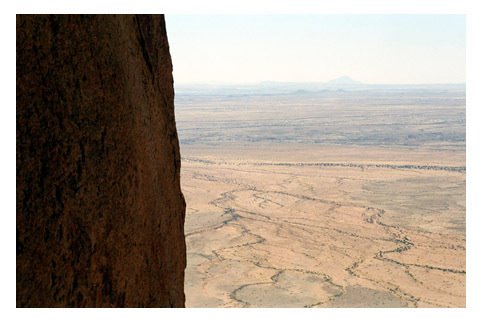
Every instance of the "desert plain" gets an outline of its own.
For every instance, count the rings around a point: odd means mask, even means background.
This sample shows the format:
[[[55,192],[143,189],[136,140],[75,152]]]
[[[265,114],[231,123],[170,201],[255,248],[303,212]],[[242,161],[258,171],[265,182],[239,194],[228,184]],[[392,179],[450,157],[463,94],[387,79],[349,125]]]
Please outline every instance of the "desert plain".
[[[181,182],[187,205],[185,229],[188,262],[185,281],[186,307],[465,307],[466,294],[465,143],[465,90],[422,87],[418,89],[403,88],[280,94],[242,94],[238,91],[213,95],[187,93],[178,95],[176,116],[181,144],[182,163]]]

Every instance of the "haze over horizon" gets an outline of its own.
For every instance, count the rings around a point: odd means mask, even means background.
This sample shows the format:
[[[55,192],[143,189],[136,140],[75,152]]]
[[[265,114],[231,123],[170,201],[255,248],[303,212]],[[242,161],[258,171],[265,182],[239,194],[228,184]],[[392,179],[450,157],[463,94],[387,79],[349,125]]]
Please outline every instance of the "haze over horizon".
[[[213,15],[166,15],[167,31],[172,55],[174,80],[178,85],[201,83],[224,84],[255,84],[265,81],[284,82],[323,83],[346,75],[354,80],[369,84],[465,84],[466,58],[466,15]]]
[[[266,80],[254,82],[236,82],[214,81],[179,82],[175,81],[174,80],[174,84],[180,86],[194,86],[198,85],[215,86],[253,86],[271,84],[277,84],[284,85],[282,84],[305,85],[342,85],[340,86],[349,85],[369,85],[367,86],[374,85],[423,85],[464,85],[467,83],[465,81],[461,82],[454,82],[432,83],[367,83],[363,81],[359,81],[355,80],[348,76],[344,75],[327,81],[288,81],[270,80]],[[347,81],[346,78],[347,78],[353,81]]]

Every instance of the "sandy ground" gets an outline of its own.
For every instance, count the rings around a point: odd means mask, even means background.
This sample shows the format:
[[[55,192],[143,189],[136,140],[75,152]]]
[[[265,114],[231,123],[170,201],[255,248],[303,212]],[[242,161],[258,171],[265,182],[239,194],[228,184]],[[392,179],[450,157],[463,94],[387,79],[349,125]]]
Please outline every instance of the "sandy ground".
[[[465,307],[466,271],[465,244],[465,151],[436,151],[429,149],[389,149],[370,147],[302,146],[295,145],[219,148],[182,146],[182,187],[187,203],[187,214],[185,228],[188,252],[185,286],[186,307]]]

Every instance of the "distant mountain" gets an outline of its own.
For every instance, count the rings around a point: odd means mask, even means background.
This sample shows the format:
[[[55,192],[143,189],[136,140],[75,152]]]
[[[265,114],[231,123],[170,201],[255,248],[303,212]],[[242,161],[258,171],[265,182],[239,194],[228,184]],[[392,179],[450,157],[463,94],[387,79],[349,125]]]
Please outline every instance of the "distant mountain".
[[[328,81],[327,84],[336,85],[349,85],[362,84],[361,82],[353,80],[353,79],[348,76],[341,76],[341,77]]]
[[[175,82],[175,90],[177,95],[222,95],[226,96],[257,95],[278,95],[287,94],[303,96],[307,96],[312,94],[339,93],[351,92],[365,90],[422,90],[424,93],[426,89],[455,90],[465,90],[465,84],[375,84],[356,81],[347,76],[343,76],[327,82],[307,82],[271,81],[267,80],[259,83],[245,84],[201,83],[181,84]]]

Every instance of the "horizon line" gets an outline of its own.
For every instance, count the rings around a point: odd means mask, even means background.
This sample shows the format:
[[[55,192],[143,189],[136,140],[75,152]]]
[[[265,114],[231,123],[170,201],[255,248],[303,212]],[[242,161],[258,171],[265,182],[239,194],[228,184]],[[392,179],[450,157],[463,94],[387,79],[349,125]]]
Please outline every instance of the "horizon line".
[[[375,82],[369,83],[357,81],[354,81],[354,83],[330,83],[331,80],[327,81],[292,81],[270,80],[265,80],[257,82],[234,82],[212,81],[203,81],[181,82],[176,82],[174,79],[173,83],[180,85],[244,85],[249,86],[253,85],[257,85],[265,83],[283,83],[287,84],[291,83],[296,84],[326,84],[334,86],[341,85],[406,85],[466,85],[466,81],[462,82],[414,82],[410,83],[398,82]]]

